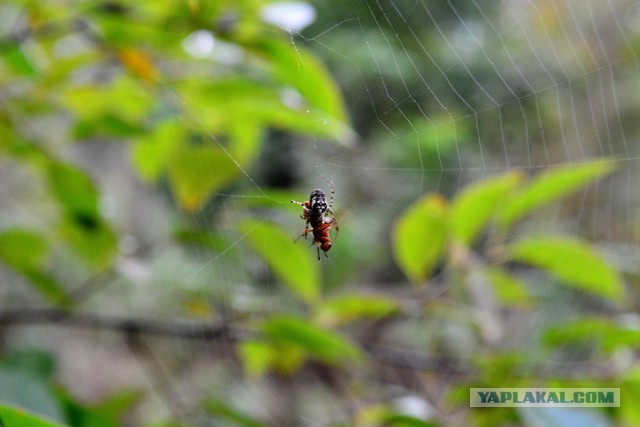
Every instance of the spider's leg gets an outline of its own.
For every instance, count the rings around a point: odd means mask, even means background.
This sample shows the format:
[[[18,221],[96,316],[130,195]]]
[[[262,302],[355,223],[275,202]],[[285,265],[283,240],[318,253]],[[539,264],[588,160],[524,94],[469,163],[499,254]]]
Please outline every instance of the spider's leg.
[[[308,233],[313,231],[313,229],[311,228],[309,228],[310,223],[308,218],[306,218],[306,222],[305,229],[303,233],[305,240],[307,240],[307,237]]]
[[[332,210],[334,198],[334,195],[335,191],[333,185],[332,186],[331,182],[327,181],[328,184],[331,191],[330,201],[329,203],[328,210],[333,214]]]
[[[307,239],[307,235],[308,233],[314,231],[311,229],[305,228],[301,234],[301,235],[294,239],[294,243],[296,242],[303,237],[305,237],[305,241]]]
[[[294,200],[290,200],[291,203],[298,205],[302,207],[303,207],[303,213],[300,217],[303,219],[307,219],[309,214],[308,202],[299,202]]]

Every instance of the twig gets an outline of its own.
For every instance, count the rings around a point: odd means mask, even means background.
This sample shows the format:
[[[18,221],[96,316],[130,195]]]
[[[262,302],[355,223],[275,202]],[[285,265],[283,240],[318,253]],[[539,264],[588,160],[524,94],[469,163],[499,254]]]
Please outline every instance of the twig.
[[[59,325],[93,329],[105,329],[120,332],[128,335],[147,334],[206,341],[220,339],[237,340],[249,334],[239,328],[231,328],[226,325],[176,321],[169,321],[152,319],[128,318],[86,313],[74,312],[62,309],[54,308],[32,309],[25,308],[0,311],[0,325],[6,326],[10,325],[43,324]],[[450,360],[437,359],[414,352],[404,351],[383,347],[367,345],[365,348],[372,358],[378,362],[387,365],[414,370],[445,372],[449,375],[466,375],[470,373],[468,369],[464,368]]]
[[[441,375],[449,377],[452,376],[468,376],[472,375],[476,372],[468,366],[463,366],[458,362],[451,358],[431,356],[425,355],[416,351],[392,349],[388,347],[370,345],[366,345],[365,348],[369,355],[379,363],[413,371],[421,371],[436,372]]]
[[[0,326],[19,325],[57,325],[93,329],[103,329],[116,331],[132,337],[145,334],[205,341],[225,340],[230,341],[239,341],[251,336],[251,332],[237,327],[232,328],[225,324],[216,324],[121,317],[77,312],[56,308],[31,309],[24,308],[0,311]],[[368,343],[360,343],[371,358],[381,365],[413,371],[432,372],[449,377],[467,377],[477,375],[479,372],[463,361],[444,356],[430,356],[416,351],[399,349]],[[593,371],[598,366],[582,363],[571,363],[573,369],[569,373],[564,365],[561,375],[553,369],[549,372],[538,373],[543,377],[548,376],[572,378],[580,375],[586,371]],[[605,371],[598,376],[606,379],[610,377],[610,373]]]
[[[163,320],[126,318],[105,315],[71,312],[67,310],[54,308],[32,309],[25,309],[0,310],[0,325],[37,324],[55,324],[94,329],[107,329],[129,334],[149,334],[201,340],[214,340],[220,338],[233,339],[237,338],[226,325]]]

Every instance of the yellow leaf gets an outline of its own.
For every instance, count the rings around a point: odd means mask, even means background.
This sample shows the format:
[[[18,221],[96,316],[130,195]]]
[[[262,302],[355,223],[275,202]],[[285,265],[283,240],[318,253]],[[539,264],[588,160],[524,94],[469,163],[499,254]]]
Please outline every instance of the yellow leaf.
[[[149,56],[140,50],[133,48],[125,48],[118,51],[118,56],[122,64],[131,72],[136,76],[150,82],[155,82],[157,79],[158,71]]]

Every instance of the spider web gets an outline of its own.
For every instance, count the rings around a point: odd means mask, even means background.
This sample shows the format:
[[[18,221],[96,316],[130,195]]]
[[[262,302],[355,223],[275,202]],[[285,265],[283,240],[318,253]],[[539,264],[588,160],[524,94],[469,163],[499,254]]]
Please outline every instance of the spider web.
[[[431,190],[453,196],[468,182],[506,170],[518,169],[533,173],[563,165],[587,163],[598,157],[614,159],[618,174],[581,193],[571,208],[559,207],[538,213],[520,233],[572,233],[609,243],[601,248],[609,260],[624,271],[638,249],[627,255],[624,251],[637,246],[637,234],[626,234],[637,227],[637,198],[632,189],[637,177],[636,131],[627,119],[637,107],[625,92],[636,79],[638,68],[636,19],[638,6],[630,2],[514,1],[492,2],[394,2],[364,1],[357,14],[344,9],[334,12],[341,19],[315,34],[305,32],[304,41],[330,62],[338,79],[360,82],[347,87],[349,101],[357,99],[373,113],[360,122],[354,118],[369,147],[391,153],[391,159],[386,165],[374,164],[364,152],[315,161],[335,175],[362,174],[369,190],[364,203],[371,201],[369,194],[376,192],[375,208],[393,209],[387,202],[405,196],[410,199]],[[581,302],[568,303],[548,288],[538,290],[542,307],[528,319],[513,319],[515,327],[496,331],[528,349],[523,365],[549,356],[530,337],[536,337],[542,327],[581,311]],[[398,154],[415,157],[414,167],[394,167],[394,156]],[[571,358],[556,361],[559,372],[573,370],[580,360]],[[513,370],[514,382],[521,376],[521,371]],[[359,211],[358,218],[369,219]]]
[[[604,242],[603,251],[613,264],[623,269],[633,268],[633,254],[638,252],[637,145],[639,100],[637,96],[640,8],[634,0],[539,1],[529,0],[432,2],[421,0],[316,3],[316,22],[307,28],[290,32],[291,44],[309,49],[323,59],[342,88],[359,140],[356,148],[350,150],[319,140],[296,141],[291,150],[299,195],[292,198],[305,201],[310,189],[325,186],[325,177],[334,184],[343,237],[332,251],[332,259],[321,264],[329,285],[393,291],[401,277],[393,265],[388,249],[389,225],[402,208],[429,191],[452,197],[471,181],[516,168],[529,172],[606,157],[616,163],[616,174],[577,195],[570,204],[545,209],[529,220],[526,232],[557,230]],[[205,228],[221,228],[224,239],[212,243],[214,251],[195,245],[187,250],[171,242],[171,216],[161,195],[140,186],[123,193],[121,181],[108,180],[127,160],[126,147],[110,147],[108,159],[95,160],[95,151],[74,150],[70,155],[103,178],[106,212],[111,207],[118,222],[128,222],[118,279],[109,283],[93,303],[97,309],[106,301],[118,301],[114,314],[140,313],[177,318],[201,312],[204,320],[217,310],[237,310],[223,315],[234,321],[258,306],[264,313],[281,311],[293,305],[257,257],[246,257],[242,245],[252,229],[241,235],[227,234],[219,224],[232,223],[253,198],[271,198],[275,203],[288,204],[288,198],[274,199],[267,182],[256,169],[241,170],[250,192],[231,189],[214,196],[220,202],[215,221],[207,212],[191,219]],[[211,362],[212,349],[184,338],[169,342],[154,341],[148,347],[172,361],[150,368],[124,362],[113,383],[128,384],[170,378],[147,409],[166,411],[163,399],[175,399],[187,412],[192,395],[228,393],[244,410],[260,413],[254,402],[264,402],[270,413],[287,411],[278,398],[291,394],[291,387],[272,380],[246,386],[227,365]],[[63,361],[62,372],[82,396],[92,393],[98,382],[80,382],[75,376],[90,377],[95,362],[121,357],[123,343],[111,348],[113,337],[96,338],[102,351],[89,351],[86,342],[68,333],[69,351],[89,354],[79,366]],[[522,345],[560,310],[579,311],[582,306],[558,306],[549,289],[541,289],[541,309],[514,330],[499,331]],[[393,395],[416,413],[430,405],[404,390]],[[200,110],[176,100],[188,121],[204,129]],[[332,265],[353,262],[360,271],[351,276],[332,276]],[[308,425],[324,425],[322,415],[310,405],[300,410]],[[291,208],[292,236],[299,232],[298,210]],[[133,211],[129,218],[118,218],[116,211]],[[179,366],[181,360],[189,360],[189,367]],[[258,277],[259,286],[248,286]],[[267,212],[264,221],[274,218]],[[540,356],[533,350],[530,359]]]
[[[637,78],[638,61],[633,21],[639,12],[633,2],[535,2],[529,1],[432,3],[423,0],[412,2],[363,2],[319,10],[318,23],[303,32],[290,32],[291,44],[313,50],[327,62],[338,82],[343,85],[360,142],[356,151],[341,150],[318,141],[296,149],[303,189],[323,186],[325,176],[335,183],[337,200],[346,210],[346,224],[361,246],[379,248],[389,232],[385,226],[402,207],[429,190],[453,196],[469,182],[506,170],[519,169],[532,173],[557,166],[589,162],[598,157],[613,158],[619,173],[583,192],[572,206],[547,209],[531,220],[526,231],[548,232],[552,223],[555,231],[566,231],[601,241],[625,243],[620,246],[610,245],[605,252],[616,265],[628,264],[629,258],[620,249],[631,243],[627,231],[635,229],[637,198],[631,189],[637,177],[635,131],[628,118],[639,105],[628,93]],[[579,302],[567,310],[550,288],[539,291],[542,309],[517,323],[519,328],[493,331],[527,347],[543,325],[562,318],[557,311],[579,312]],[[216,277],[226,288],[251,280],[245,273],[224,271],[224,250],[211,261],[209,253],[195,253],[205,263],[189,277]],[[356,262],[374,273],[358,275],[351,286],[359,287],[377,283],[376,275],[393,278],[383,249],[366,251]],[[272,296],[277,284],[268,276],[265,289],[257,292],[270,304],[287,305],[286,298]],[[253,391],[268,396],[285,396],[291,391],[284,385],[267,382]],[[419,412],[430,405],[408,393],[398,395],[400,404],[407,403],[409,412]],[[522,363],[534,362],[544,355],[543,349],[532,350]],[[576,361],[560,359],[557,370],[571,370]],[[231,217],[240,208],[226,202],[225,207]],[[256,271],[250,260],[244,261],[247,271]],[[269,411],[283,410],[275,402]],[[338,248],[333,259],[345,256]],[[382,289],[391,289],[382,279]]]
[[[572,204],[544,210],[529,221],[528,229],[519,232],[567,232],[610,243],[603,251],[616,266],[630,265],[625,250],[638,242],[627,231],[637,229],[637,197],[632,190],[637,174],[636,130],[629,121],[639,106],[628,90],[637,82],[638,62],[637,45],[639,8],[633,2],[597,1],[564,1],[442,2],[437,5],[424,0],[399,2],[367,1],[323,8],[318,4],[318,22],[302,32],[290,32],[291,44],[310,49],[322,57],[346,92],[346,100],[361,140],[356,151],[340,150],[317,141],[297,149],[302,188],[322,187],[325,176],[335,183],[337,203],[346,208],[346,224],[363,247],[380,247],[389,231],[385,226],[402,207],[426,192],[435,191],[452,197],[469,182],[514,168],[532,173],[562,165],[586,163],[603,156],[616,162],[617,174],[582,192]],[[538,290],[542,307],[530,317],[516,320],[517,327],[493,331],[523,346],[531,346],[541,327],[564,317],[557,312],[574,313],[581,310],[580,302],[568,308],[550,288]],[[393,277],[383,251],[365,250],[358,264],[374,273],[358,275],[350,286],[367,288],[373,282],[390,291],[391,285],[374,277]],[[423,415],[430,404],[407,393],[395,396],[408,412]],[[290,392],[285,386],[271,383],[256,393],[285,396]],[[523,364],[545,357],[543,349],[532,349]],[[571,371],[577,361],[560,359],[556,369]],[[221,260],[214,260],[217,269],[222,266]],[[268,279],[269,288],[277,286]]]

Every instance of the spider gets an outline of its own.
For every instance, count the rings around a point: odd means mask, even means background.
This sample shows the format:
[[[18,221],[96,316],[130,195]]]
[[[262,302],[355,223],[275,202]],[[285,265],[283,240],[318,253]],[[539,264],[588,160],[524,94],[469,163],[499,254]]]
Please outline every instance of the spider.
[[[330,234],[330,230],[335,227],[336,231],[336,240],[339,231],[339,227],[333,212],[334,189],[332,185],[328,182],[331,191],[331,195],[329,203],[327,203],[326,196],[322,189],[317,188],[311,191],[310,196],[308,201],[302,202],[291,200],[291,202],[303,207],[303,212],[301,218],[306,220],[305,228],[302,233],[295,241],[303,237],[307,240],[307,236],[310,231],[313,235],[313,242],[317,247],[318,260],[320,260],[320,250],[322,250],[327,258],[329,258],[327,253],[331,248],[332,244]]]

